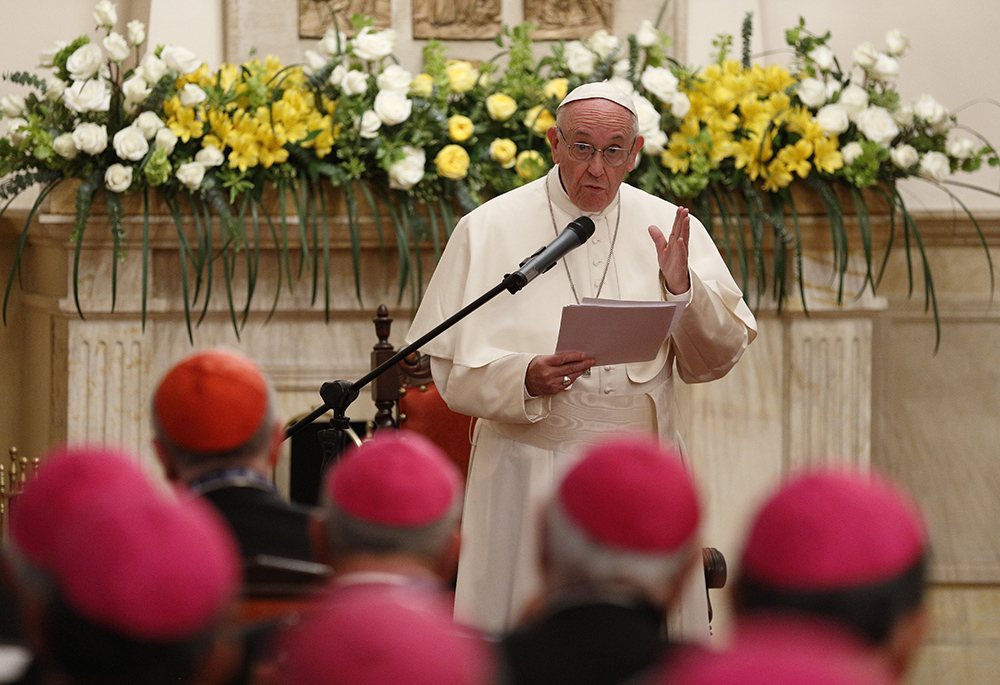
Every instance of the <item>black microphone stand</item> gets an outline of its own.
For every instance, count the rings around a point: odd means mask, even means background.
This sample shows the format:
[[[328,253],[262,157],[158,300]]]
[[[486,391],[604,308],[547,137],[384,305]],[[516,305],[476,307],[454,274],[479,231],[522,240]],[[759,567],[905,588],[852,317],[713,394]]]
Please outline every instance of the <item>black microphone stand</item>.
[[[492,299],[505,289],[513,295],[523,288],[530,280],[520,271],[505,275],[500,283],[418,339],[403,348],[354,383],[341,380],[323,383],[320,390],[320,395],[324,402],[321,406],[289,427],[285,434],[285,439],[289,439],[306,426],[312,423],[329,410],[333,410],[334,415],[330,422],[332,435],[326,435],[322,440],[328,440],[327,447],[337,454],[347,446],[347,436],[350,429],[350,422],[346,414],[347,407],[358,397],[361,389],[397,363]],[[328,456],[326,448],[323,455]]]

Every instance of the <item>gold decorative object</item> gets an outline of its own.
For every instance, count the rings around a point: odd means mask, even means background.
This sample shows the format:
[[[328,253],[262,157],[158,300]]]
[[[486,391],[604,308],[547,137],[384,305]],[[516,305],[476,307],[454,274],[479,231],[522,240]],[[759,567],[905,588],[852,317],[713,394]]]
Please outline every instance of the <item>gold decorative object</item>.
[[[304,38],[322,38],[327,31],[335,26],[348,35],[353,35],[351,19],[355,14],[360,14],[374,19],[375,27],[380,29],[389,28],[391,15],[390,0],[339,0],[332,2],[321,0],[298,0],[299,12],[299,37]],[[332,19],[336,15],[336,22]]]
[[[538,27],[531,35],[536,40],[575,39],[587,37],[597,30],[602,29],[610,31],[613,24],[613,11],[614,3],[610,0],[524,0],[524,20]]]
[[[413,35],[415,39],[474,40],[492,39],[501,31],[501,0],[413,0]]]

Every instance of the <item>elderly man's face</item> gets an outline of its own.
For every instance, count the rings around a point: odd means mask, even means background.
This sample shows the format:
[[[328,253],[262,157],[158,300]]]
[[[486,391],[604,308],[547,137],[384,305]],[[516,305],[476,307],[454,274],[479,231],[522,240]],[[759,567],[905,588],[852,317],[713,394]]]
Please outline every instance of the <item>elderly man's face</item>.
[[[555,162],[560,165],[560,177],[568,196],[577,207],[586,212],[598,212],[610,205],[626,175],[635,165],[635,160],[643,144],[643,137],[635,137],[632,115],[627,109],[609,100],[595,98],[567,104],[559,119],[559,131],[553,126],[547,133]],[[608,165],[601,153],[596,153],[586,162],[577,161],[568,154],[569,145],[584,143],[599,149],[617,147],[631,150],[624,164],[617,166]]]

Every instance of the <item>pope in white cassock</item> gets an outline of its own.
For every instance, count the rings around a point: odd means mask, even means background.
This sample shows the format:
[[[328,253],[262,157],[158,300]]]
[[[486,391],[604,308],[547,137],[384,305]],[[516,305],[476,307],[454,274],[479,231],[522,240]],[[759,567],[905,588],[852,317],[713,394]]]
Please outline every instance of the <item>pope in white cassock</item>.
[[[514,296],[501,294],[421,349],[432,357],[432,374],[443,398],[453,410],[477,417],[464,511],[456,596],[456,619],[497,634],[514,624],[542,586],[538,561],[537,508],[586,443],[607,433],[638,430],[657,434],[662,441],[680,442],[674,428],[673,371],[688,383],[719,379],[732,368],[756,334],[755,320],[707,231],[688,211],[623,183],[643,145],[632,99],[607,82],[575,88],[558,106],[555,126],[547,131],[555,166],[545,177],[493,199],[462,218],[451,237],[407,335],[407,343],[418,338],[502,281],[526,256],[547,243],[582,214],[595,222],[595,235]],[[582,352],[554,353],[562,307],[588,297],[686,302],[677,328],[651,362],[598,367]],[[670,625],[685,636],[708,627],[703,574],[691,574],[702,584],[690,592],[700,608]],[[657,226],[672,226],[667,238]]]

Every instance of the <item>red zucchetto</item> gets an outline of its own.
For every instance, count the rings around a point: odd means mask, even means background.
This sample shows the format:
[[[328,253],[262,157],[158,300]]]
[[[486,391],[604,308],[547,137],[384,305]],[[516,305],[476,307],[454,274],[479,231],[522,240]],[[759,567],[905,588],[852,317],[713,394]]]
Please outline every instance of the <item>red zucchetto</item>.
[[[249,358],[235,351],[212,349],[198,352],[177,363],[162,379],[154,395],[153,408],[157,425],[164,436],[176,446],[195,453],[208,454],[228,451],[242,446],[259,431],[267,413],[269,401],[268,383],[261,369]]]

